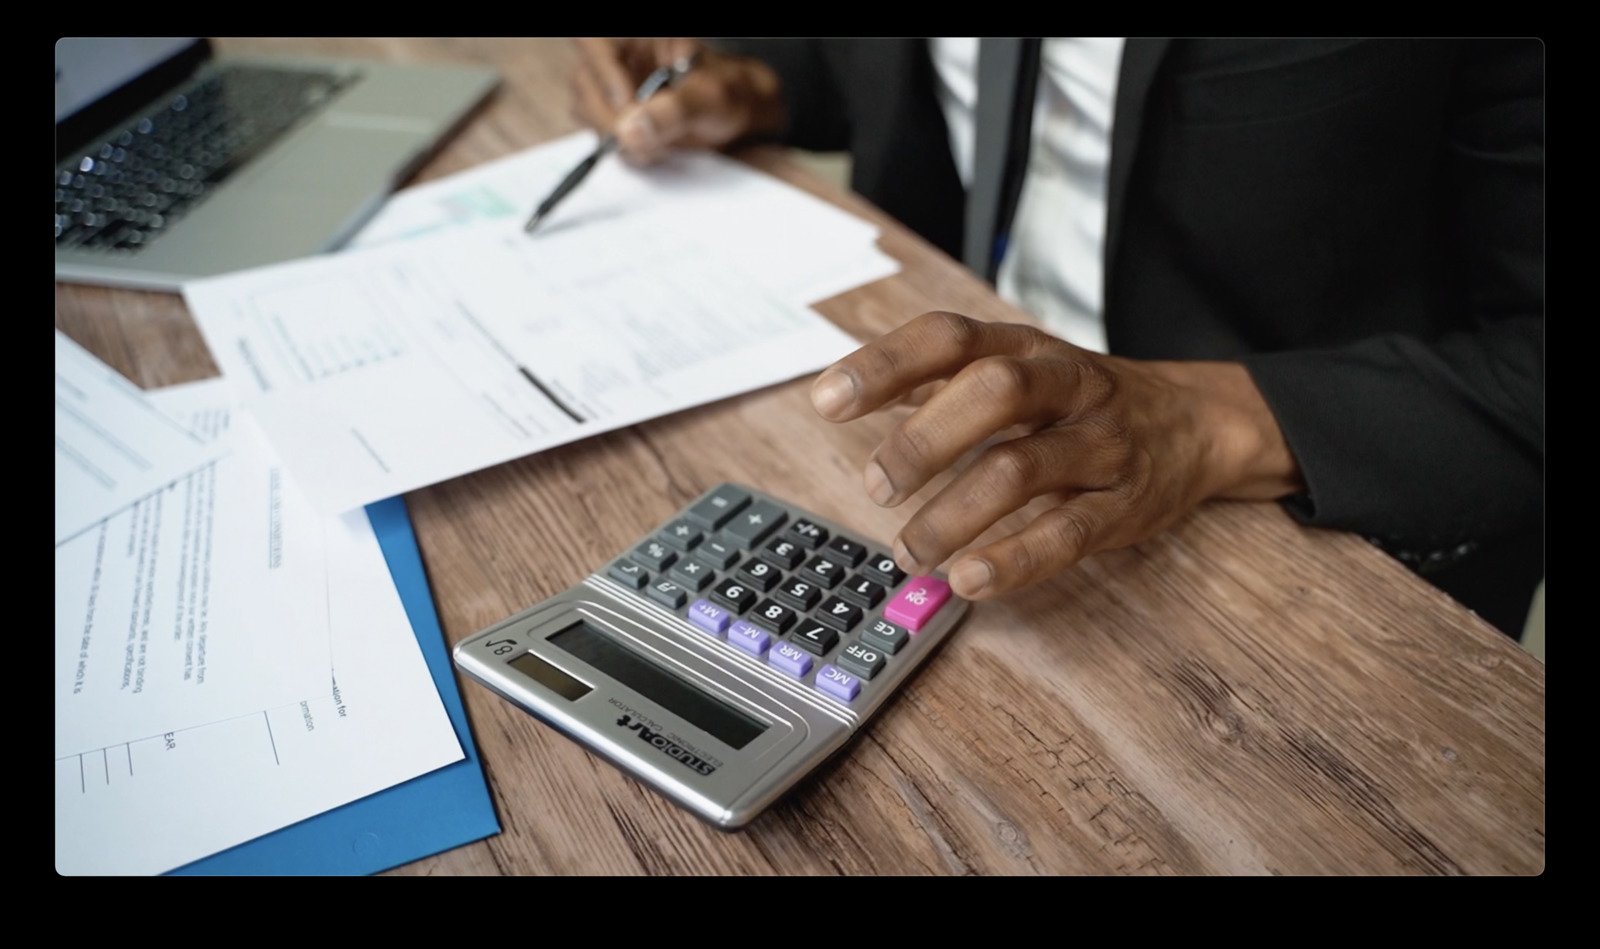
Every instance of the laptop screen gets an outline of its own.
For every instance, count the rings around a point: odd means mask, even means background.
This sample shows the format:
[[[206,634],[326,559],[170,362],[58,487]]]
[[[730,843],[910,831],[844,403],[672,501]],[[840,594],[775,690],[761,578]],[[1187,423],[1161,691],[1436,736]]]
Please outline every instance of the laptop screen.
[[[57,123],[196,43],[198,38],[149,37],[133,38],[109,37],[66,37],[58,40],[55,47],[55,119]]]
[[[61,38],[56,45],[56,156],[58,161],[153,104],[158,96],[180,84],[210,55],[210,42],[199,38]]]

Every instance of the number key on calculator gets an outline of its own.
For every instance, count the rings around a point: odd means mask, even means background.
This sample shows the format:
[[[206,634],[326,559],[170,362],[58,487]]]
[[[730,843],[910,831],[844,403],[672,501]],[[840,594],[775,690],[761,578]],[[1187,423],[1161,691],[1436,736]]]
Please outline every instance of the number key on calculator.
[[[721,484],[636,540],[580,584],[458,643],[453,655],[462,671],[724,830],[744,826],[861,729],[960,622],[968,608],[939,576],[905,576],[883,545],[786,502],[739,485]]]

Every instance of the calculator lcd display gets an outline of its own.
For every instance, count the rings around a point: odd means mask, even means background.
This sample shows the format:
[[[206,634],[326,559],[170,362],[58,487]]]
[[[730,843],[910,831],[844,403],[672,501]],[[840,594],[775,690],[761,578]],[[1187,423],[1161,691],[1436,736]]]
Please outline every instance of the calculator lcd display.
[[[741,749],[767,729],[767,725],[697,688],[678,675],[667,671],[581,621],[548,637],[548,642],[655,702],[734,749]]]

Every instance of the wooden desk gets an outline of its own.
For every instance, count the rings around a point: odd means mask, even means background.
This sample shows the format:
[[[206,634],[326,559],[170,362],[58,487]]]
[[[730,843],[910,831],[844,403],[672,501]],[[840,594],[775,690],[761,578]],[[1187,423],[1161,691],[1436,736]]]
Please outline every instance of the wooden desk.
[[[974,608],[966,625],[852,748],[742,833],[724,834],[708,827],[470,681],[461,685],[505,831],[496,837],[395,870],[405,874],[886,874],[1539,873],[1544,867],[1544,665],[1358,537],[1299,528],[1273,504],[1212,504],[1155,541],[1097,557],[1051,583]],[[911,509],[879,510],[864,497],[859,470],[894,418],[831,426],[815,418],[804,379],[506,464],[406,496],[444,631],[451,643],[574,583],[709,485],[743,480],[887,542]],[[422,180],[452,173],[575,130],[567,84],[574,56],[565,42],[552,40],[221,40],[221,49],[333,52],[384,58],[494,63],[506,78],[497,99],[419,175]],[[817,307],[862,340],[932,308],[996,318],[1022,318],[959,266],[858,200],[809,175],[772,150],[743,156],[755,165],[876,221],[903,272]],[[218,373],[179,296],[57,285],[57,327],[146,388],[204,378]],[[737,452],[705,453],[701,445],[730,445],[730,431],[750,437]]]

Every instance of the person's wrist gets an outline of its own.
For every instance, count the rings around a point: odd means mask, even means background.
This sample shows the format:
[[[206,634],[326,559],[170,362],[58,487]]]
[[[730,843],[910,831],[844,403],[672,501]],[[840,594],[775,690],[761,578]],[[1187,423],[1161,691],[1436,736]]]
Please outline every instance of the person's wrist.
[[[1305,488],[1300,469],[1277,421],[1246,367],[1236,362],[1146,362],[1145,366],[1185,392],[1200,458],[1201,498],[1246,500],[1277,500]]]
[[[737,64],[741,74],[740,88],[745,89],[748,123],[744,138],[774,138],[781,135],[786,125],[787,117],[780,79],[777,73],[763,61],[749,57],[737,57]]]

